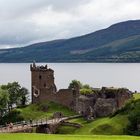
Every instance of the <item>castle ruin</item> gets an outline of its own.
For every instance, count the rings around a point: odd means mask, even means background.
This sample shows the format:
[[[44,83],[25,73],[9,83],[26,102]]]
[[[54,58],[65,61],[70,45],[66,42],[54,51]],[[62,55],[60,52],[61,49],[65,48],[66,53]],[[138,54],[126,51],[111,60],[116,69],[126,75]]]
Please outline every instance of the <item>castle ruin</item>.
[[[31,73],[32,95],[32,103],[38,103],[44,101],[52,101],[56,103],[61,104],[65,106],[66,106],[71,109],[76,110],[76,105],[77,99],[79,96],[79,88],[80,87],[76,86],[72,89],[60,89],[58,92],[56,86],[54,82],[54,71],[46,66],[36,66],[35,63],[34,64],[30,66]]]
[[[31,75],[32,96],[32,103],[37,103],[45,101],[51,101],[65,106],[86,117],[94,117],[92,118],[107,116],[111,114],[118,109],[119,109],[124,106],[124,105],[132,96],[132,92],[127,89],[121,88],[117,89],[113,88],[108,88],[104,87],[100,89],[93,94],[81,95],[80,93],[79,86],[77,85],[70,89],[61,89],[57,91],[57,89],[54,80],[54,71],[46,66],[38,66],[34,63],[30,65]]]

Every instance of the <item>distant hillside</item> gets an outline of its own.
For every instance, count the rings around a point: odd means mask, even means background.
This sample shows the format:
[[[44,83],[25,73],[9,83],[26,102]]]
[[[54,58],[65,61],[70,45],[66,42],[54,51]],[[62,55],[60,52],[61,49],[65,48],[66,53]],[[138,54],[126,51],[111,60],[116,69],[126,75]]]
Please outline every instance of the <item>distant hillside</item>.
[[[4,49],[0,50],[0,62],[31,62],[34,60],[37,62],[140,62],[140,20],[132,20],[134,21],[129,21],[118,23],[113,25],[108,28],[94,32],[90,34],[85,35],[69,39],[65,39],[46,42],[39,43],[20,48],[8,49]]]

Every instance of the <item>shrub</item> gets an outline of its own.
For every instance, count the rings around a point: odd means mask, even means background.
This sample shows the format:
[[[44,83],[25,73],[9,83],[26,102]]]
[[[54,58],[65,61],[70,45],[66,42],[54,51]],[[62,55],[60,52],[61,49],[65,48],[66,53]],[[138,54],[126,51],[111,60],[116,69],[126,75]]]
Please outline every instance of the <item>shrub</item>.
[[[84,88],[80,89],[80,94],[85,94],[83,95],[88,94],[92,94],[93,92],[93,90],[91,89]]]
[[[13,122],[14,124],[14,122],[23,121],[23,117],[21,117],[20,112],[19,110],[13,110],[6,115],[0,119],[0,125],[3,125],[7,123]]]
[[[76,80],[72,80],[68,87],[70,89],[74,88],[75,85],[78,85],[81,90],[82,86],[82,83],[80,81]]]
[[[129,114],[128,118],[130,122],[131,123],[127,126],[126,131],[127,134],[132,135],[140,136],[140,110],[136,110],[138,111],[134,111]]]

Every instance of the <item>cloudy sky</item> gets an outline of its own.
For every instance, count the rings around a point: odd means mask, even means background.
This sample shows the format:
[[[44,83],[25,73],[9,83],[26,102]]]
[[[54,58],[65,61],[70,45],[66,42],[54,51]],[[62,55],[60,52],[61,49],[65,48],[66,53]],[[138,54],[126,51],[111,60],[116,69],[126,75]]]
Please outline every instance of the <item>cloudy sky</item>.
[[[0,0],[0,48],[17,47],[37,42],[63,38],[68,38],[85,34],[107,27],[114,23],[129,20],[140,19],[140,12],[139,8],[140,4],[140,0],[22,0]]]

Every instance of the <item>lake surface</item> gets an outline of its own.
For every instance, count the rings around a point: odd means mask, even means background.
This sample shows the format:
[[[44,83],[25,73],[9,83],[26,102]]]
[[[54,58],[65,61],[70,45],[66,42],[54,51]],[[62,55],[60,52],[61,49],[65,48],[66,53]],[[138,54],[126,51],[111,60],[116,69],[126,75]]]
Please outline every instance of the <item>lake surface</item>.
[[[79,80],[83,83],[89,84],[90,85],[94,87],[100,87],[104,86],[111,87],[124,87],[128,88],[133,91],[138,90],[136,91],[140,91],[140,64],[116,63],[115,64],[109,63],[49,63],[48,66],[54,70],[55,78],[56,85],[58,89],[63,88],[67,88],[71,80],[75,79]],[[6,84],[9,82],[17,81],[23,86],[29,89],[30,91],[31,87],[31,80],[30,65],[29,63],[23,64],[25,63],[11,64],[5,64],[1,63],[0,66],[0,85],[2,84]]]

